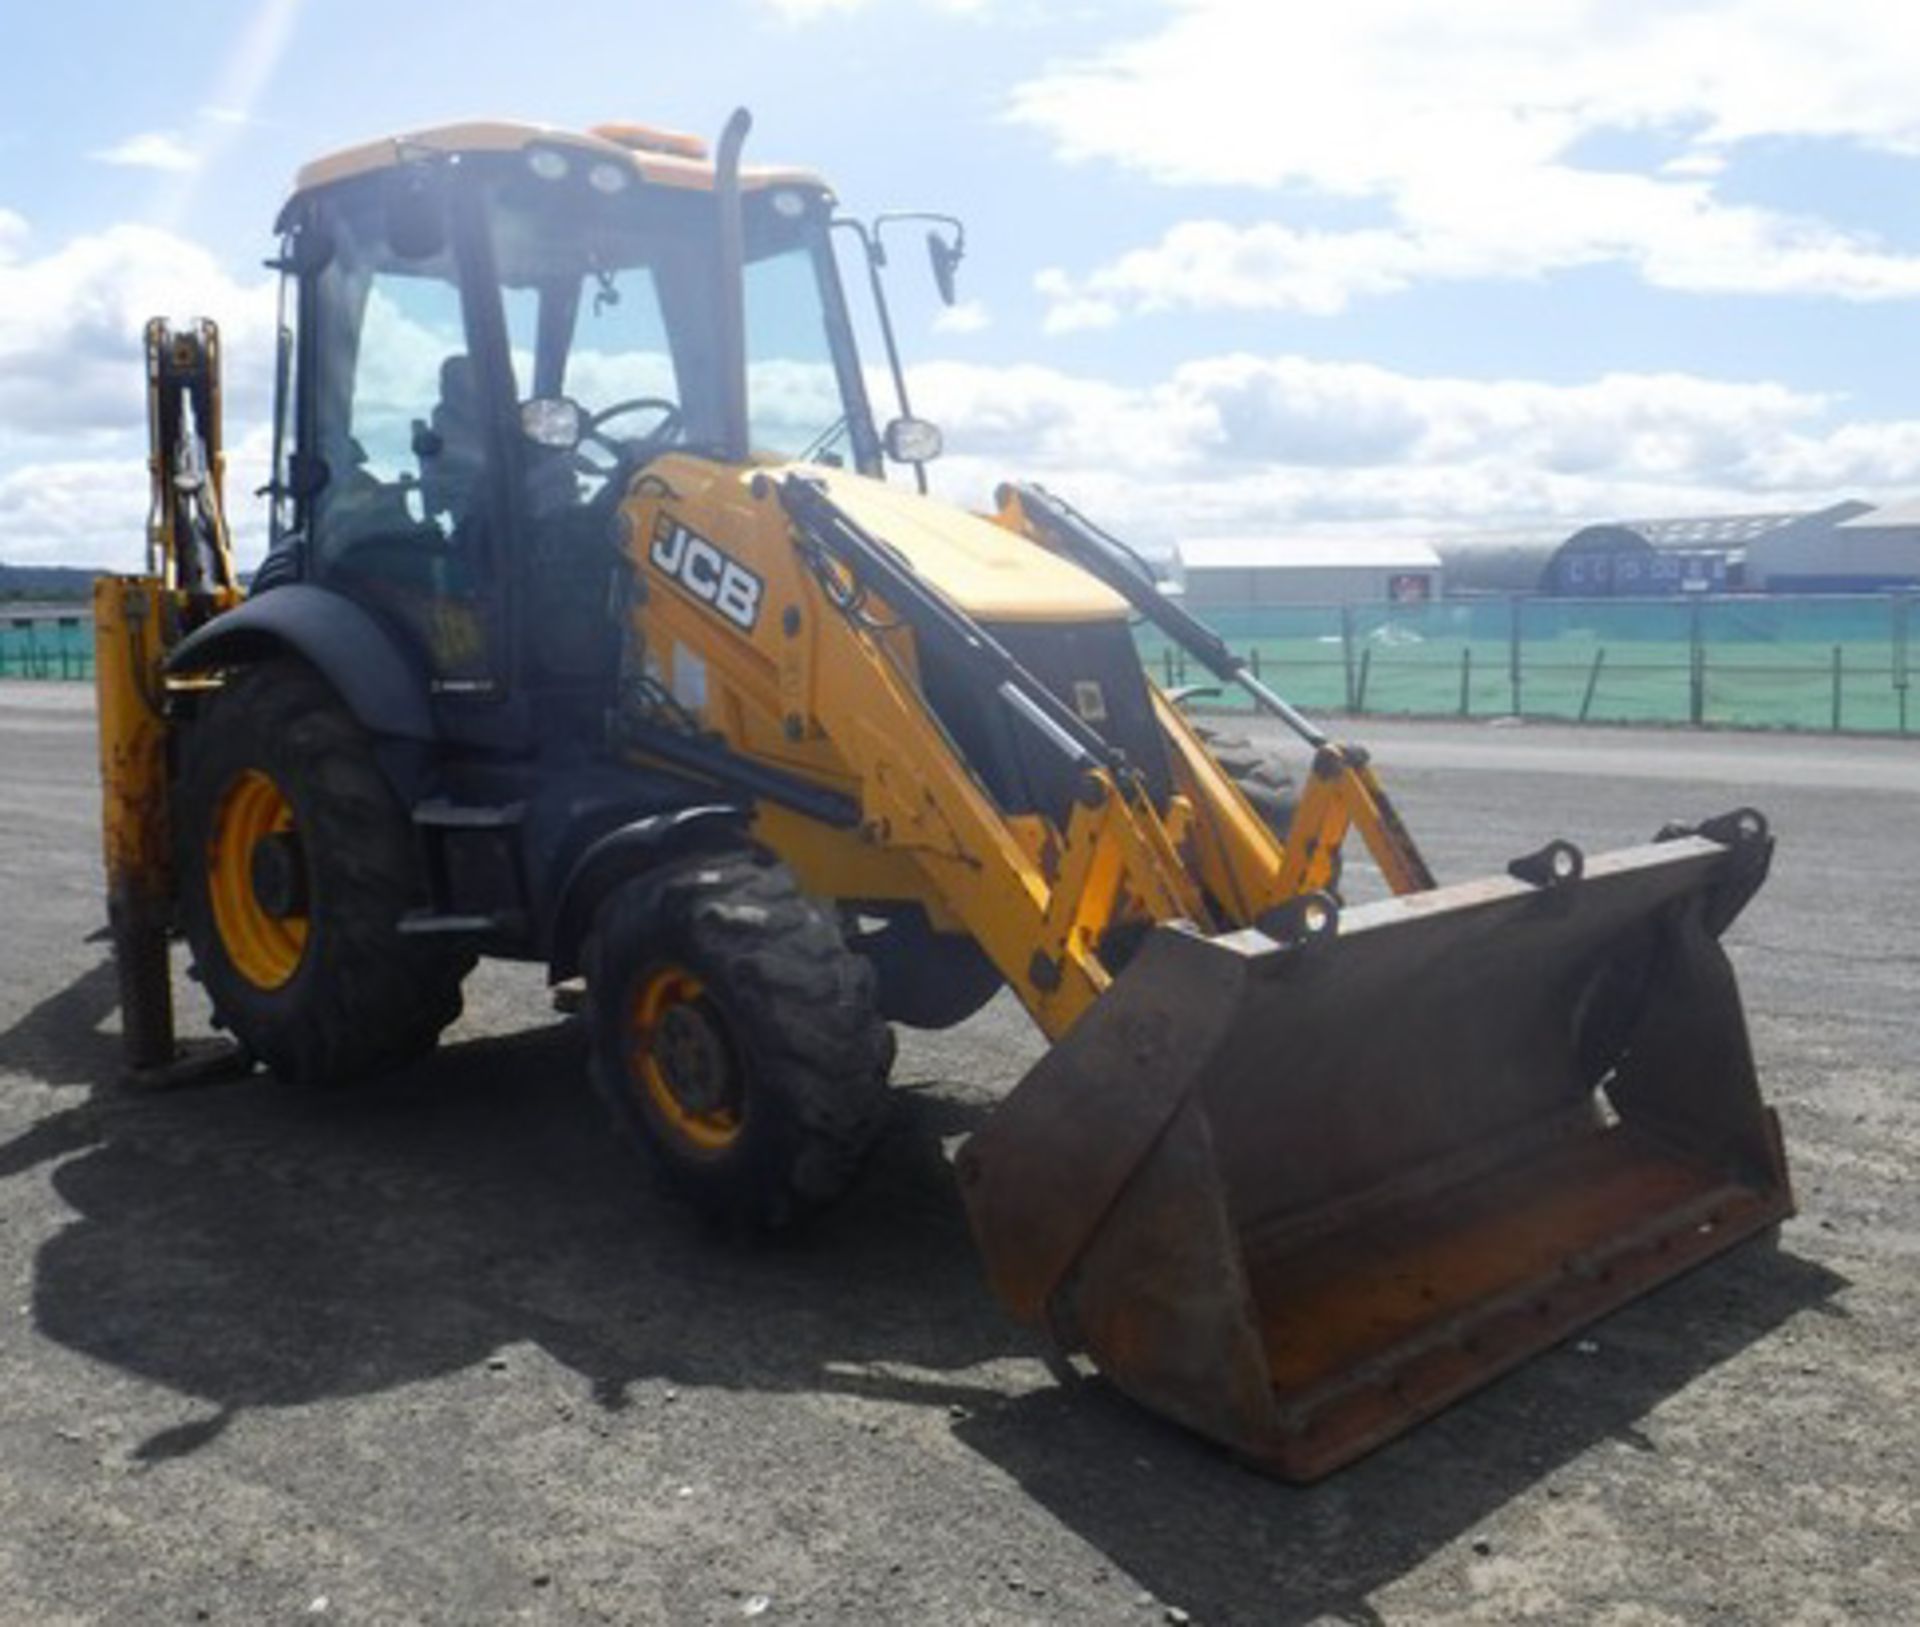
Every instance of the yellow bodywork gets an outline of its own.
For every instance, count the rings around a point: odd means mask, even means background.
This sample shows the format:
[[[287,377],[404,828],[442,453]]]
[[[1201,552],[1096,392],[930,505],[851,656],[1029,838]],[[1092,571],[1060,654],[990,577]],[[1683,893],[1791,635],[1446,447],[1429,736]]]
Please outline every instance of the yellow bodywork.
[[[1113,927],[1187,921],[1207,931],[1247,925],[1288,900],[1331,883],[1339,843],[1349,825],[1358,826],[1396,887],[1416,880],[1363,759],[1327,752],[1283,847],[1164,695],[1153,694],[1157,722],[1169,745],[1174,788],[1163,809],[1104,770],[1090,773],[1062,831],[1038,816],[1004,814],[975,777],[921,694],[913,633],[877,600],[848,614],[798,548],[775,485],[786,469],[737,470],[677,454],[656,461],[624,510],[629,561],[644,583],[629,634],[654,679],[737,751],[855,801],[862,816],[856,829],[837,828],[765,801],[757,809],[754,834],[794,870],[809,893],[849,904],[918,903],[935,929],[972,938],[1051,1037],[1065,1033],[1112,980],[1099,948]],[[903,556],[918,575],[979,622],[1124,620],[1124,600],[1027,534],[1016,508],[988,520],[841,470],[809,469],[836,504]],[[737,626],[666,567],[677,527],[709,541],[762,582],[752,626]]]

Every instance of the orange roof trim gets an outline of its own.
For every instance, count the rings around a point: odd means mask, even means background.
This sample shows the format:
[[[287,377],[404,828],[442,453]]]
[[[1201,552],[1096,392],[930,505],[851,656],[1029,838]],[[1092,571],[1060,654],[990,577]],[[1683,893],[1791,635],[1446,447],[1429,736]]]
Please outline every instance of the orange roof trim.
[[[696,160],[705,160],[710,154],[705,140],[696,135],[644,124],[628,122],[609,122],[590,126],[590,134],[630,150],[663,153]]]

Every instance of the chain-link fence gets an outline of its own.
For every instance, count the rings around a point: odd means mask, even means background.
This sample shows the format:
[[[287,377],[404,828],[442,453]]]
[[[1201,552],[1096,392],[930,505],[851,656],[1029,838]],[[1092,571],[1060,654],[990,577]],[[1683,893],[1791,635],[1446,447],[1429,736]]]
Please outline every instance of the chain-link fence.
[[[9,612],[0,607],[0,677],[45,680],[90,680],[94,668],[91,620],[83,611]]]
[[[1913,593],[1854,597],[1724,597],[1652,600],[1487,599],[1400,606],[1277,606],[1204,612],[1202,616],[1280,692],[1307,709],[1410,715],[1477,717],[1508,715],[1595,722],[1634,722],[1896,733],[1909,732],[1908,693],[1915,664],[1909,636],[1920,619]],[[1151,626],[1138,631],[1143,658],[1155,675],[1174,685],[1211,681]]]

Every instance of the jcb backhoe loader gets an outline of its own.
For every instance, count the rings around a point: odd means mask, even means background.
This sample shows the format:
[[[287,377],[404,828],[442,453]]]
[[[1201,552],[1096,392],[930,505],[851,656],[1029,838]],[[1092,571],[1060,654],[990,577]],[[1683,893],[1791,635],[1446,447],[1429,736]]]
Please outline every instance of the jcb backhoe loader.
[[[132,1064],[150,1074],[176,1067],[165,937],[176,930],[239,1054],[298,1084],[353,1084],[431,1048],[477,955],[527,958],[585,986],[593,1076],[618,1128],[692,1201],[735,1224],[777,1226],[840,1192],[876,1133],[893,1046],[889,1023],[953,1024],[1008,987],[1053,1044],[957,1159],[964,1199],[996,1293],[1132,1395],[1286,1476],[1318,1476],[1650,1286],[1781,1220],[1791,1203],[1775,1122],[1759,1097],[1732,972],[1717,940],[1766,874],[1771,839],[1747,810],[1595,860],[1552,842],[1493,878],[1439,887],[1362,751],[1330,742],[1165,596],[1127,548],[1041,488],[1009,484],[983,516],[886,482],[889,462],[922,470],[936,433],[906,412],[877,431],[835,260],[836,229],[873,270],[888,226],[838,220],[829,188],[804,171],[740,168],[740,114],[718,147],[632,125],[579,134],[488,123],[429,130],[343,152],[304,170],[279,222],[284,289],[267,560],[243,594],[226,540],[216,336],[209,324],[149,332],[155,502],[150,573],[99,583],[98,640],[109,884]],[[1298,796],[1236,775],[1141,668],[1129,630],[1144,616],[1311,748]],[[1343,909],[1334,887],[1346,837],[1355,833],[1395,896]],[[924,216],[949,298],[959,228]]]

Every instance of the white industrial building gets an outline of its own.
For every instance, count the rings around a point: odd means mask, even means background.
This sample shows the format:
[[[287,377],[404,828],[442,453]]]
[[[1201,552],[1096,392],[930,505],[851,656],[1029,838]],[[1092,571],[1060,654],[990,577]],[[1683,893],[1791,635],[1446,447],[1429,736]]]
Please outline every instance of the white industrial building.
[[[1439,598],[1443,587],[1441,559],[1428,544],[1416,540],[1324,538],[1213,538],[1181,540],[1178,550],[1186,602],[1195,612],[1266,605],[1419,602]]]
[[[1745,548],[1746,586],[1780,593],[1865,593],[1920,588],[1920,498],[1875,508],[1856,503],[1849,514],[1827,525],[1811,524],[1785,528],[1747,541]]]

